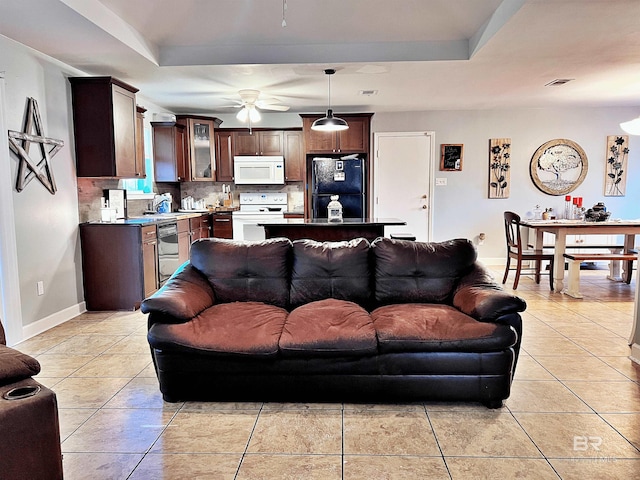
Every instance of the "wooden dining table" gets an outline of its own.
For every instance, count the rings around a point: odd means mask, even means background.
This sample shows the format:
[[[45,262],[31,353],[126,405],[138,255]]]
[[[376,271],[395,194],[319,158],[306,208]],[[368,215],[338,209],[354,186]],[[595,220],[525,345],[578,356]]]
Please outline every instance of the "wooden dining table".
[[[599,222],[590,222],[579,220],[521,220],[521,226],[532,228],[535,232],[534,248],[542,250],[543,244],[543,237],[544,231],[555,235],[554,249],[554,291],[563,293],[564,287],[564,254],[566,250],[566,241],[567,235],[624,235],[623,249],[626,253],[635,246],[635,235],[640,235],[640,219],[634,220],[614,220]],[[620,262],[612,262],[610,278],[616,280],[620,280]],[[632,272],[624,272],[622,276],[626,278]]]

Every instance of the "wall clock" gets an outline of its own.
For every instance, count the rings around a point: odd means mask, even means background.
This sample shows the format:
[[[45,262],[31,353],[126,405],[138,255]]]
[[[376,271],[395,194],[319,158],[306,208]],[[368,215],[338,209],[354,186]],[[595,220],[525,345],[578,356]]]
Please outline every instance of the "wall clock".
[[[541,191],[550,195],[564,195],[576,189],[585,179],[588,169],[588,161],[585,151],[576,143],[567,139],[553,139],[540,146],[533,155],[530,164],[530,172],[533,183]]]

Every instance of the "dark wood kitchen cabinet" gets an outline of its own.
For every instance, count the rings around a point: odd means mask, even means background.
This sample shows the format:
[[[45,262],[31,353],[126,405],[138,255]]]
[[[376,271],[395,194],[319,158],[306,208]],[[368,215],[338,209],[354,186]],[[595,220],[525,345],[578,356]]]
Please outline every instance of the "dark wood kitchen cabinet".
[[[88,311],[119,310],[132,310],[139,307],[141,301],[158,289],[158,251],[156,225],[138,225],[118,224],[86,223],[80,225],[85,303]]]
[[[232,212],[217,212],[212,215],[212,237],[220,238],[233,239],[233,231]]]
[[[153,130],[153,143],[155,174],[155,180],[158,182],[173,182],[188,181],[191,177],[189,165],[185,156],[185,126],[177,124],[173,122],[151,122]]]
[[[144,134],[144,116],[146,109],[138,105],[136,108],[136,126],[135,130],[136,142],[136,171],[140,172],[140,177],[146,177],[145,155]]]
[[[136,122],[136,93],[138,89],[112,77],[70,77],[71,88],[77,173],[77,177],[96,177],[139,178],[145,176],[137,161]]]
[[[190,236],[190,223],[189,219],[181,219],[177,221],[178,243],[178,259],[180,264],[182,264],[188,260],[189,260],[190,256],[191,234]]]
[[[204,238],[210,238],[210,225],[209,218],[210,214],[205,214],[197,217],[193,217],[189,219],[190,225],[190,237],[191,243],[199,239]]]
[[[284,154],[283,133],[281,130],[259,130],[253,129],[251,134],[247,131],[240,131],[234,132],[233,142],[235,155],[262,155],[271,156]]]
[[[234,178],[234,162],[233,158],[234,154],[233,145],[233,132],[229,131],[216,131],[215,136],[216,156],[215,154],[216,170],[216,181],[223,182],[233,182]]]
[[[185,161],[189,166],[188,171],[190,174],[188,181],[211,181],[215,180],[215,129],[221,124],[221,120],[213,117],[196,116],[188,115],[178,115],[176,118],[177,124],[185,126]]]
[[[305,158],[304,151],[303,136],[301,131],[284,131],[284,157],[285,181],[304,181],[305,175]]]
[[[370,149],[370,121],[373,114],[364,114],[336,115],[345,120],[350,127],[346,130],[335,132],[324,132],[311,130],[311,126],[315,120],[322,117],[322,115],[311,115],[305,114],[301,115],[303,122],[303,128],[306,153],[317,154],[330,154],[343,153],[347,154],[356,153],[369,153]]]

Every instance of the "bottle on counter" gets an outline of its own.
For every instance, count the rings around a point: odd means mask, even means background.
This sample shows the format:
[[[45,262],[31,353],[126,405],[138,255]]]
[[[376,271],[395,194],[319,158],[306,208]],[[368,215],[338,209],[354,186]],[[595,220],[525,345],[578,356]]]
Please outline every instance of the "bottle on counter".
[[[565,197],[564,210],[564,214],[563,218],[565,219],[569,219],[571,218],[572,210],[572,204],[571,199],[572,201],[571,195],[566,195]]]

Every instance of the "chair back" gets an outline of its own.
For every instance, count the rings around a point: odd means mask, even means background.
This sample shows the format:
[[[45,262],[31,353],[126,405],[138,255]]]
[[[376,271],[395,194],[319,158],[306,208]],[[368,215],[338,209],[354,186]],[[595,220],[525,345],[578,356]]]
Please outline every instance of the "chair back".
[[[504,214],[504,219],[506,240],[508,253],[511,252],[516,254],[520,257],[522,253],[522,244],[520,228],[520,216],[513,212],[505,211]]]

